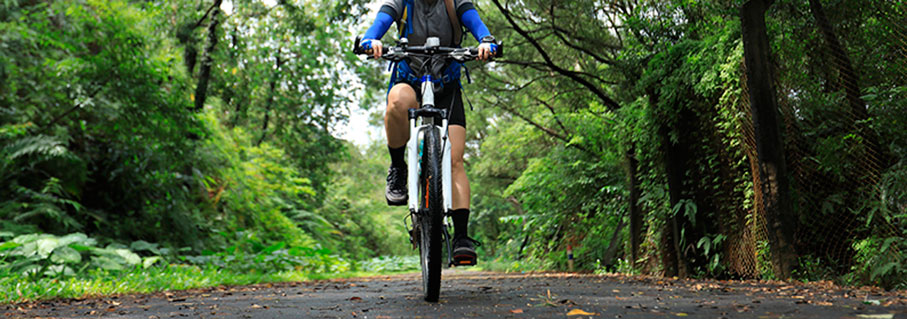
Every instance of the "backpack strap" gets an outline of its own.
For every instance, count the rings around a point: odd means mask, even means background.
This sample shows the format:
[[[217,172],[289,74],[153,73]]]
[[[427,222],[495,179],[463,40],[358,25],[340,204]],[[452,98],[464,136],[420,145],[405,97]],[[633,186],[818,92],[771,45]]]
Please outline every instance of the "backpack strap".
[[[462,30],[460,26],[459,19],[456,14],[456,11],[454,7],[454,0],[445,0],[445,4],[452,28],[454,33],[453,40],[454,47],[459,47],[462,39]]]
[[[399,38],[407,37],[413,32],[412,19],[413,4],[414,6],[413,0],[404,0],[404,6],[402,15],[400,16],[400,20],[397,21],[398,32]]]

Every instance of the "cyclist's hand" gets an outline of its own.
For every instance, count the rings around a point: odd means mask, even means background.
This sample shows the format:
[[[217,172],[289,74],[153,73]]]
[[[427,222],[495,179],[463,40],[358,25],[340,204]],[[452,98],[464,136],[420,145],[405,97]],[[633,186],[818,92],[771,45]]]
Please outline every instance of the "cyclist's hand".
[[[492,43],[481,43],[478,47],[478,55],[477,59],[479,60],[486,61],[494,56],[494,49],[495,49]]]
[[[364,49],[367,54],[371,54],[375,58],[377,59],[381,57],[383,53],[383,46],[381,41],[376,39],[367,39],[362,41],[360,45]]]

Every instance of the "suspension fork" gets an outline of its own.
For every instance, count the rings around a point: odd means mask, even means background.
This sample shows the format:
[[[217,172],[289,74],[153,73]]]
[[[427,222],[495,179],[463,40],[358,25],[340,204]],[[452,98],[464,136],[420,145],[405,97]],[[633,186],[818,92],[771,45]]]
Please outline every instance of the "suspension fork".
[[[442,186],[442,236],[447,248],[448,265],[452,265],[451,240],[449,230],[449,219],[452,208],[452,191],[451,144],[449,140],[448,119],[443,117],[441,126],[431,125],[417,125],[417,116],[409,116],[410,139],[407,144],[407,157],[408,173],[407,180],[409,200],[408,205],[411,213],[420,213],[418,191],[419,181],[418,148],[420,139],[428,129],[440,130],[442,158],[441,168]],[[427,75],[422,78],[421,90],[422,94],[422,107],[435,107],[434,90],[434,83],[431,75]]]

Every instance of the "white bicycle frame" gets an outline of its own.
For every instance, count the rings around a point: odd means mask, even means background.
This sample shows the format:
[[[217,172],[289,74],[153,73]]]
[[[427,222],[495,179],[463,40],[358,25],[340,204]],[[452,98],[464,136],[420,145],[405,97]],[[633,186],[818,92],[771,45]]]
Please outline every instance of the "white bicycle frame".
[[[410,138],[407,144],[408,168],[407,182],[409,199],[408,204],[410,211],[418,213],[419,205],[418,187],[419,183],[419,151],[418,153],[419,140],[423,138],[425,132],[430,129],[440,130],[442,149],[442,181],[443,213],[445,217],[451,209],[452,205],[451,164],[451,144],[448,140],[448,118],[442,119],[442,124],[440,128],[434,125],[427,123],[417,126],[417,119],[410,119]],[[434,99],[434,85],[429,76],[427,81],[423,81],[421,88],[422,94],[422,106],[435,106]],[[447,226],[446,217],[443,223]]]

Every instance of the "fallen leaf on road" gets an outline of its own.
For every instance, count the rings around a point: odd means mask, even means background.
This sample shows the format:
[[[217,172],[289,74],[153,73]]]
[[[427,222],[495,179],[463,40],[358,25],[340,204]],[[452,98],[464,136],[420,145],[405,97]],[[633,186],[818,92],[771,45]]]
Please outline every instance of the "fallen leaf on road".
[[[362,298],[357,296],[355,296],[348,299],[352,301],[357,301],[362,300]]]
[[[823,301],[821,302],[816,302],[816,305],[825,306],[833,306],[833,303],[829,302]]]
[[[523,313],[523,310],[519,308],[517,309],[510,310],[510,312],[516,314]]]
[[[573,309],[567,313],[567,316],[587,315],[597,315],[597,313],[591,313],[584,311],[580,309]]]
[[[689,315],[686,313],[676,313],[675,315],[679,317],[685,317]]]
[[[895,314],[857,314],[857,317],[861,318],[876,319],[892,319],[894,315]]]

